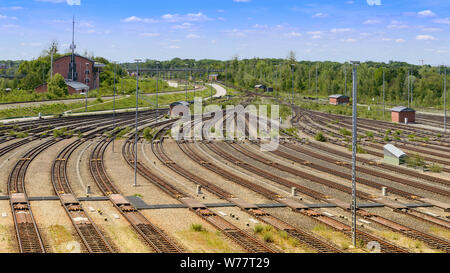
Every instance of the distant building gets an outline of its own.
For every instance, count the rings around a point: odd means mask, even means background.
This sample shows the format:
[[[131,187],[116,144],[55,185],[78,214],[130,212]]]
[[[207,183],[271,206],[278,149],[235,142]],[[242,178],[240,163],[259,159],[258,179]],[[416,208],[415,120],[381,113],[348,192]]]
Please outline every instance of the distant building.
[[[7,69],[7,65],[3,63],[0,63],[0,69]]]
[[[342,105],[349,104],[350,101],[348,96],[343,95],[339,94],[337,94],[329,96],[329,103],[333,105]]]
[[[173,117],[180,116],[184,116],[180,113],[184,112],[188,112],[189,110],[189,102],[183,101],[179,101],[177,102],[171,103],[169,107],[170,111],[170,116]]]
[[[255,89],[258,91],[259,90],[265,91],[266,90],[266,86],[261,84],[257,84],[259,85],[255,85]]]
[[[392,144],[388,144],[384,146],[384,162],[387,164],[395,165],[399,165],[405,163],[407,156],[404,152],[393,145]]]
[[[91,89],[95,89],[99,88],[99,76],[102,68],[105,67],[105,64],[98,63],[88,58],[75,54],[75,50],[76,46],[73,39],[71,46],[72,53],[69,55],[61,57],[53,61],[52,68],[52,75],[59,74],[63,76],[68,86],[69,94],[81,93],[82,92],[87,92]],[[39,93],[44,93],[48,91],[47,84],[45,83],[39,86],[34,90]],[[74,21],[72,25],[75,25]]]
[[[217,81],[218,79],[218,74],[210,74],[209,77],[209,81]]]
[[[273,87],[267,87],[266,92],[273,92],[274,91]]]
[[[415,113],[416,111],[414,109],[402,106],[401,106],[391,109],[392,121],[392,122],[399,123],[408,123],[415,122]]]

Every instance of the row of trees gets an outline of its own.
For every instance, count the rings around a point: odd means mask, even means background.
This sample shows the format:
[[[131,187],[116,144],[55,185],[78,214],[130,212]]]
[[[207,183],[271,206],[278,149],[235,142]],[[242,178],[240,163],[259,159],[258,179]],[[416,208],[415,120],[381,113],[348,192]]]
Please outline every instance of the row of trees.
[[[286,59],[240,59],[236,57],[229,61],[207,60],[196,61],[191,59],[184,60],[177,58],[167,61],[146,60],[140,67],[145,68],[191,68],[207,70],[224,70],[219,75],[220,79],[243,88],[252,89],[255,85],[260,84],[273,87],[276,92],[292,93],[292,81],[294,86],[294,93],[298,95],[311,96],[327,96],[333,94],[346,94],[351,96],[352,80],[352,67],[351,63],[296,61],[295,53],[291,52]],[[388,104],[407,104],[408,94],[408,76],[411,83],[413,107],[442,107],[444,94],[443,89],[443,68],[426,65],[421,66],[400,62],[389,61],[389,63],[367,62],[361,63],[358,67],[358,90],[360,101],[364,103],[382,102],[383,70],[385,75],[385,97]],[[137,65],[133,63],[124,63],[123,68],[134,70]],[[198,78],[206,78],[206,73],[193,73]],[[183,72],[173,74],[181,78],[185,77]],[[316,83],[316,70],[317,72],[317,86]]]
[[[246,89],[252,89],[255,85],[260,84],[273,87],[276,92],[288,93],[292,92],[292,82],[294,87],[294,93],[298,95],[311,96],[326,96],[339,93],[351,95],[352,77],[352,67],[350,63],[297,61],[294,51],[290,52],[288,57],[284,59],[265,58],[240,59],[236,56],[230,60],[224,61],[207,59],[201,60],[175,58],[167,61],[147,60],[139,65],[141,69],[152,68],[171,69],[169,68],[198,69],[206,72],[188,73],[198,80],[207,80],[208,71],[215,70],[224,70],[218,75],[221,80]],[[358,66],[358,87],[360,102],[365,103],[382,102],[383,70],[385,75],[385,96],[388,104],[407,104],[408,92],[408,74],[412,87],[413,107],[442,107],[444,94],[443,89],[443,69],[439,67],[413,65],[403,62],[390,61],[389,63],[371,62],[365,62]],[[50,53],[53,52],[55,59],[64,55],[59,54],[57,44],[53,43],[48,50],[44,51],[40,57],[34,60],[15,63],[16,67],[15,73],[18,77],[11,80],[1,79],[0,84],[1,92],[8,88],[25,90],[29,92],[42,83],[50,81]],[[115,65],[104,58],[89,56],[96,61],[107,64],[100,76],[101,88],[109,88],[113,85]],[[136,63],[124,63],[117,66],[117,75],[116,82],[120,85],[120,77],[127,76],[127,70],[136,70]],[[181,71],[176,73],[172,72],[171,77],[185,78],[185,72]],[[166,78],[170,73],[165,73]],[[154,72],[151,76],[155,76]]]

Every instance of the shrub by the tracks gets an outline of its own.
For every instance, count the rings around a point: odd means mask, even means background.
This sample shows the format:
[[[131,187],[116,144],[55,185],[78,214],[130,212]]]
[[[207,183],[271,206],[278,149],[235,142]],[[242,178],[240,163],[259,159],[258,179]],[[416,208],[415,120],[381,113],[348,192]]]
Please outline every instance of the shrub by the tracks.
[[[196,232],[200,232],[204,231],[204,229],[202,225],[200,224],[192,224],[191,226],[191,230],[195,231]]]
[[[442,170],[442,166],[436,164],[432,164],[428,166],[429,170],[436,173],[440,173]]]
[[[315,137],[315,139],[316,141],[325,142],[327,141],[327,139],[322,132],[318,132]]]

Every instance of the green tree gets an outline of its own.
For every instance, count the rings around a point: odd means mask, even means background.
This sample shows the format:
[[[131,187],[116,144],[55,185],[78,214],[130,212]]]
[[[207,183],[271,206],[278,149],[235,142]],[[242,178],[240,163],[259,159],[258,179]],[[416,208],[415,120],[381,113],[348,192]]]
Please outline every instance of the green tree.
[[[48,92],[53,95],[53,96],[59,98],[68,95],[68,88],[62,75],[58,74],[55,74],[52,79],[52,80],[49,81],[48,86]]]

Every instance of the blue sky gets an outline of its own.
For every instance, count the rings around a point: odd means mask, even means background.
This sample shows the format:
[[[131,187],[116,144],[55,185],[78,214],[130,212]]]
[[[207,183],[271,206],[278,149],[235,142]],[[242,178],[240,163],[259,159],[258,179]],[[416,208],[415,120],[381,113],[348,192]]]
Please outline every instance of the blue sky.
[[[292,0],[146,0],[107,0],[0,0],[0,59],[35,59],[53,39],[59,40],[62,52],[67,51],[71,40],[71,17],[75,14],[77,51],[81,53],[86,51],[117,61],[131,61],[136,58],[151,59],[196,58],[228,59],[236,55],[241,58],[264,57],[285,58],[290,50],[295,50],[298,60],[331,60],[336,61],[359,60],[387,61],[392,60],[405,61],[416,64],[421,60],[429,64],[444,64],[450,56],[450,0],[338,0],[334,1]]]

